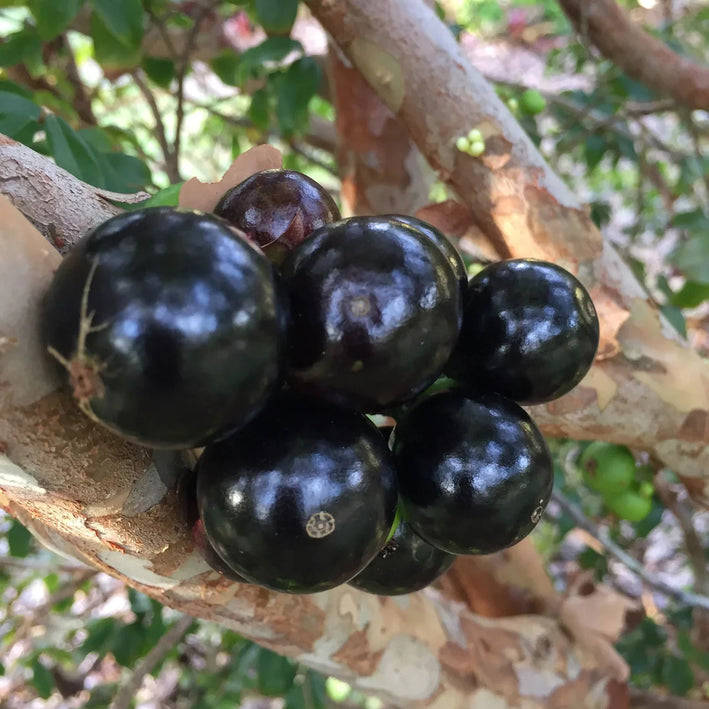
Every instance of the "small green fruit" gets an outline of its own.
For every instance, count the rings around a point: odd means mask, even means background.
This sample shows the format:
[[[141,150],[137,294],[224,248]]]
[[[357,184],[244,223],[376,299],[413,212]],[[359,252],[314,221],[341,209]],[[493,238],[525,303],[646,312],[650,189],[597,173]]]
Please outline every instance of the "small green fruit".
[[[471,144],[477,142],[483,142],[483,136],[480,130],[476,129],[471,129],[467,135],[468,140]]]
[[[519,107],[519,103],[516,98],[513,97],[508,99],[507,104],[508,107],[513,113],[518,111]]]
[[[632,522],[638,522],[644,519],[650,512],[652,508],[652,501],[651,497],[646,497],[634,490],[628,490],[616,496],[608,497],[605,499],[607,507],[620,518]]]
[[[469,144],[468,154],[474,157],[478,157],[484,153],[485,149],[485,143],[481,140],[477,140]]]
[[[460,152],[467,153],[470,147],[470,142],[467,137],[461,135],[456,141],[456,147]]]
[[[654,492],[654,487],[652,483],[647,481],[644,481],[639,484],[638,489],[639,494],[643,496],[643,497],[651,498]]]
[[[538,114],[545,110],[546,106],[546,101],[540,92],[534,89],[526,89],[520,97],[519,104],[523,112],[532,115]]]
[[[633,455],[627,447],[601,441],[595,441],[586,448],[579,461],[584,481],[590,488],[605,495],[614,495],[627,490],[635,479],[636,465]]]

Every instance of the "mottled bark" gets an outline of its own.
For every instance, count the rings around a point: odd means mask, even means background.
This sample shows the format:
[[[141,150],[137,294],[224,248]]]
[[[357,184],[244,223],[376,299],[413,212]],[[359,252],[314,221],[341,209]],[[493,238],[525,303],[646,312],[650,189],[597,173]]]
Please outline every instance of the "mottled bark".
[[[306,665],[336,675],[399,706],[450,709],[525,707],[531,709],[598,706],[621,709],[627,705],[623,682],[628,670],[616,655],[609,659],[587,644],[576,644],[555,619],[530,615],[491,620],[473,614],[430,590],[398,599],[370,596],[346,586],[313,596],[291,596],[226,581],[203,564],[176,509],[174,487],[176,469],[146,449],[123,442],[85,418],[68,395],[58,391],[54,373],[37,335],[41,299],[61,256],[2,195],[0,198],[0,493],[0,504],[58,553],[79,558],[169,605],[193,616],[215,620],[280,653],[293,656]]]
[[[338,136],[337,156],[342,186],[341,193],[344,213],[348,215],[364,215],[393,213],[412,214],[427,203],[432,174],[404,127],[363,79],[361,74],[334,48],[330,51],[328,63],[330,90],[336,115],[335,123]]]
[[[691,350],[659,315],[647,295],[613,247],[604,242],[584,208],[546,164],[519,125],[482,76],[472,67],[446,27],[425,4],[398,0],[311,0],[309,6],[333,39],[406,127],[424,156],[470,209],[474,222],[496,248],[500,256],[535,257],[552,260],[578,274],[594,298],[601,321],[601,350],[592,371],[575,391],[550,405],[533,408],[533,414],[547,433],[587,439],[600,438],[624,443],[649,452],[684,477],[694,498],[706,502],[709,496],[704,484],[709,476],[709,363]],[[476,159],[455,150],[455,140],[473,128],[479,129],[485,138],[485,153]]]
[[[583,40],[596,46],[601,53],[629,75],[661,95],[672,97],[677,103],[692,109],[709,110],[709,67],[698,64],[687,57],[680,56],[659,39],[647,33],[630,19],[614,0],[559,0],[560,5],[573,24]]]

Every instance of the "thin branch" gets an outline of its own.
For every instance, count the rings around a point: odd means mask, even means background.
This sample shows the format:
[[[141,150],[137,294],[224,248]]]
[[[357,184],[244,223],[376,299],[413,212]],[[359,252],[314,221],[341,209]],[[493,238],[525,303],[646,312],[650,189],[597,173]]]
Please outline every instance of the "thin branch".
[[[184,119],[184,83],[190,60],[190,55],[194,47],[202,23],[218,4],[217,2],[207,2],[194,19],[194,23],[188,36],[182,54],[176,59],[177,69],[177,101],[175,134],[171,154],[173,162],[171,168],[178,177],[179,182],[179,159],[181,144],[181,136]]]
[[[614,0],[559,0],[559,4],[584,39],[589,41],[607,58],[633,78],[659,93],[672,97],[675,101],[692,109],[709,109],[709,69],[675,53],[665,43],[649,34],[631,21]]]
[[[176,645],[196,619],[189,616],[183,616],[175,624],[171,626],[138,665],[127,682],[120,688],[111,705],[111,709],[129,709],[132,700],[139,689],[146,675],[150,674]]]
[[[173,152],[168,142],[165,126],[162,116],[154,95],[143,78],[141,70],[137,70],[132,73],[135,82],[149,106],[155,122],[155,133],[163,154],[165,163],[165,167],[169,180],[173,184],[181,181],[181,177],[176,169],[176,162],[174,158]]]
[[[60,37],[67,58],[66,71],[67,77],[74,90],[74,96],[73,105],[81,119],[89,125],[97,125],[97,120],[92,108],[91,99],[87,93],[85,85],[79,73],[74,54],[66,35],[65,34]]]
[[[639,562],[612,540],[606,530],[600,528],[584,514],[582,510],[570,501],[558,490],[553,490],[552,499],[573,519],[577,526],[585,531],[598,541],[608,553],[640,578],[649,586],[661,593],[687,606],[709,609],[709,597],[688,592],[675,588],[655,577]]]
[[[709,594],[709,570],[707,566],[707,559],[704,546],[694,526],[691,513],[679,499],[677,493],[672,490],[664,476],[658,474],[655,478],[655,488],[664,505],[674,516],[683,532],[686,552],[694,573],[695,588],[704,594]]]

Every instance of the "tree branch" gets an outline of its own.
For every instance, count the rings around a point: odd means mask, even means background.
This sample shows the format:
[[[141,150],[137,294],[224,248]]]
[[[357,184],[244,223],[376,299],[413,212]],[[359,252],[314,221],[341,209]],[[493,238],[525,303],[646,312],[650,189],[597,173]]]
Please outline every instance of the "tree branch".
[[[561,7],[582,36],[592,42],[604,56],[626,72],[630,76],[652,89],[663,95],[672,97],[676,102],[692,109],[709,110],[709,69],[675,53],[660,40],[647,33],[628,18],[614,0],[558,0]]]

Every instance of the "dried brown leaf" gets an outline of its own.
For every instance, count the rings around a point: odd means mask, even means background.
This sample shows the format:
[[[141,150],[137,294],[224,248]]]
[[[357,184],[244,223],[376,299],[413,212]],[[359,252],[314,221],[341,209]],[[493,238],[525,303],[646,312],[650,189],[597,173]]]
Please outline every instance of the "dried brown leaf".
[[[269,169],[280,169],[282,165],[282,155],[277,149],[270,145],[265,144],[254,147],[238,156],[220,180],[212,183],[204,183],[194,177],[185,182],[180,192],[178,206],[209,212],[212,211],[220,199],[228,190],[237,185],[256,172]]]

